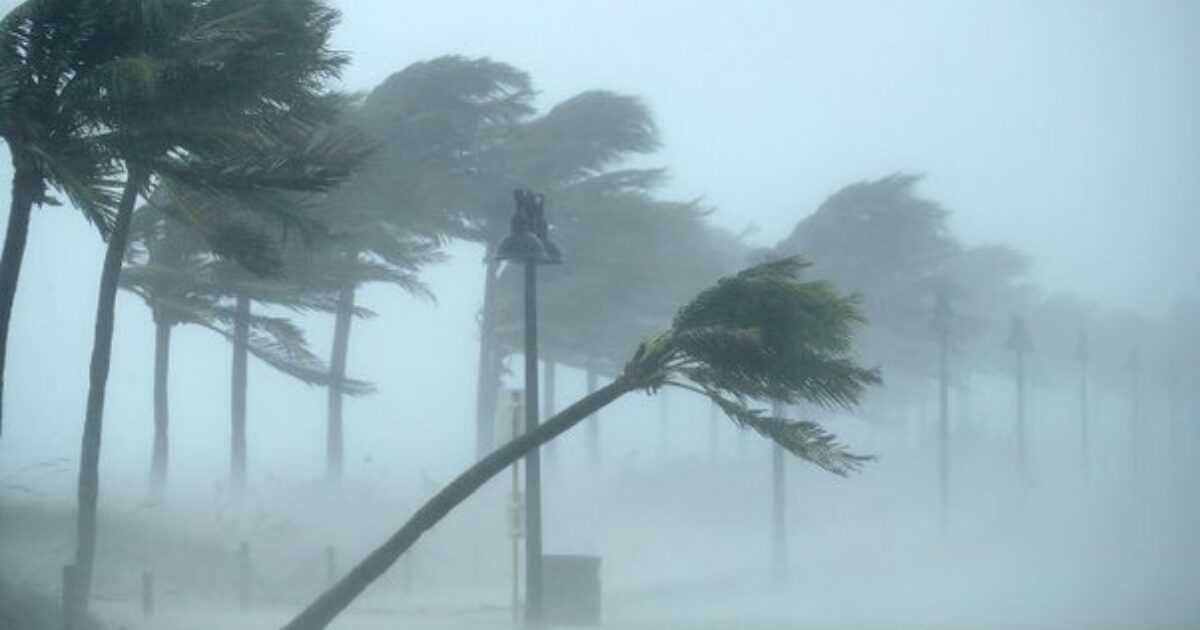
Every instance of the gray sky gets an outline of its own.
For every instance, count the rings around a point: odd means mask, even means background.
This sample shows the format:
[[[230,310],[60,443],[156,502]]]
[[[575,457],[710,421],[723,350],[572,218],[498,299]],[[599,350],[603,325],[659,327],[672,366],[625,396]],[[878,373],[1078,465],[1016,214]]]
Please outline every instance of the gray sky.
[[[364,90],[411,62],[447,53],[490,56],[528,70],[547,105],[587,88],[607,88],[638,94],[653,105],[667,145],[656,161],[672,169],[671,195],[704,197],[721,208],[716,221],[739,229],[753,222],[763,243],[776,241],[828,194],[850,182],[903,170],[928,173],[924,190],[955,211],[954,226],[969,242],[1004,241],[1034,254],[1039,278],[1052,289],[1073,287],[1091,297],[1159,311],[1178,289],[1200,287],[1194,242],[1199,241],[1200,159],[1196,113],[1200,108],[1200,74],[1195,72],[1200,4],[1191,2],[724,2],[436,2],[397,9],[393,0],[339,0],[346,17],[337,44],[355,54],[345,85]]]

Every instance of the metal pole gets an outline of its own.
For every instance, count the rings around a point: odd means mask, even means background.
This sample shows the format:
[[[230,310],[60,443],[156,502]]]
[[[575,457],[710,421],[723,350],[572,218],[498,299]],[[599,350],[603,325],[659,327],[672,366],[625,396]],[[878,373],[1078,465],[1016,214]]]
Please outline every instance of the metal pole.
[[[542,549],[540,471],[540,449],[535,447],[526,457],[526,601],[525,624],[530,627],[541,627],[543,606],[542,577]],[[538,363],[536,299],[536,264],[525,263],[525,397],[526,431],[533,431],[539,426]]]
[[[515,626],[520,620],[520,540],[523,530],[521,520],[521,514],[522,504],[519,481],[520,477],[520,460],[513,462],[511,485],[510,525],[512,542],[512,590],[511,595],[512,619]],[[521,400],[514,394],[513,398],[514,402],[512,413],[512,435],[514,439],[520,435],[520,416],[523,412]]]
[[[774,576],[778,581],[786,578],[788,569],[787,554],[785,471],[784,449],[777,443],[772,442],[772,488],[773,562]],[[783,418],[783,408],[780,403],[774,402],[772,412],[776,418]]]

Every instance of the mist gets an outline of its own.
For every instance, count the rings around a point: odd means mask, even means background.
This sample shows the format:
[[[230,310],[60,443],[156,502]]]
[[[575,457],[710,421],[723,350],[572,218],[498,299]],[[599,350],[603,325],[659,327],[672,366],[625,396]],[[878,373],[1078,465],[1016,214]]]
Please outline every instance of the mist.
[[[1195,500],[1200,471],[1200,144],[1199,5],[1178,2],[798,3],[453,2],[406,7],[382,0],[198,2],[185,19],[133,2],[142,17],[113,20],[123,2],[4,1],[3,50],[37,50],[71,36],[105,45],[63,52],[114,56],[33,79],[22,70],[46,61],[30,53],[0,57],[0,133],[14,158],[0,164],[15,210],[34,171],[47,197],[34,194],[24,254],[5,246],[0,290],[12,268],[0,449],[0,629],[325,628],[298,615],[361,575],[353,571],[459,475],[511,446],[527,369],[524,260],[500,244],[522,230],[562,252],[537,262],[538,378],[533,414],[567,428],[533,445],[541,476],[541,544],[544,555],[598,561],[596,592],[547,572],[546,628],[600,611],[582,624],[614,629],[937,628],[1190,628],[1200,626],[1200,508]],[[332,628],[532,628],[527,579],[529,461],[516,450],[507,465],[414,537],[328,624]],[[42,123],[63,115],[81,141],[54,154]],[[312,81],[292,91],[283,63],[309,55]],[[86,524],[88,452],[98,455],[95,524]],[[247,9],[245,31],[213,27],[222,4]],[[102,346],[106,277],[115,293],[110,354]],[[340,15],[334,23],[280,19],[306,10]],[[571,415],[608,386],[616,393],[593,413]],[[182,20],[143,42],[120,34]],[[126,190],[128,243],[113,251]],[[261,60],[247,33],[274,33]],[[62,28],[94,9],[97,27]]]

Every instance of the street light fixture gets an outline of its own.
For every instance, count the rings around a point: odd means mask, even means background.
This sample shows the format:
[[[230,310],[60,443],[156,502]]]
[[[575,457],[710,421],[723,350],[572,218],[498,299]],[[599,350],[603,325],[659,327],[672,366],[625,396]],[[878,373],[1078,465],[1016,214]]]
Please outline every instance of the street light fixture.
[[[511,222],[511,232],[497,248],[496,259],[525,265],[524,299],[525,321],[525,431],[533,431],[539,425],[538,366],[536,295],[536,269],[538,265],[562,263],[562,252],[548,237],[548,226],[544,212],[544,196],[524,189],[514,190],[516,206]],[[525,497],[526,501],[526,588],[525,621],[527,626],[536,627],[541,625],[543,614],[542,547],[540,476],[540,449],[535,447],[526,457]]]

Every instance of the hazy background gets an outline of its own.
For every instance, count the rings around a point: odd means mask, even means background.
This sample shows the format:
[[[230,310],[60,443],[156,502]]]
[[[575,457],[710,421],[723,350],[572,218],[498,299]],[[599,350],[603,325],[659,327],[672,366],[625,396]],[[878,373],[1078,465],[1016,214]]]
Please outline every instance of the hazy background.
[[[341,0],[344,19],[336,44],[355,55],[343,86],[363,91],[412,62],[450,53],[491,57],[530,72],[546,106],[587,88],[606,88],[641,96],[654,108],[666,146],[646,163],[670,168],[669,197],[703,197],[719,209],[713,220],[735,230],[756,225],[753,241],[774,244],[828,195],[848,183],[901,170],[928,173],[920,190],[953,210],[952,227],[969,242],[1000,241],[1031,253],[1038,283],[1158,316],[1179,293],[1198,291],[1200,272],[1200,72],[1200,3],[1192,2],[584,2],[474,2],[398,3],[391,0]],[[386,510],[403,516],[414,498],[460,469],[471,456],[482,251],[457,243],[449,261],[425,276],[439,299],[432,305],[376,285],[360,293],[381,317],[353,323],[351,374],[375,380],[379,394],[347,401],[347,477],[350,484],[394,483],[413,492]],[[73,497],[102,244],[84,220],[68,207],[36,211],[12,324],[4,438],[0,442],[0,484],[27,486],[40,501]],[[173,352],[171,493],[201,499],[221,495],[228,459],[229,348],[192,327],[180,327]],[[150,458],[152,330],[147,310],[121,292],[105,425],[101,505],[137,511]],[[251,361],[249,415],[251,488],[313,484],[323,473],[325,391],[297,384]],[[613,461],[652,463],[655,436],[638,437],[638,423],[654,418],[654,407],[633,396],[606,413],[605,436]],[[885,472],[930,474],[918,460],[893,461],[861,482],[819,481],[831,496],[854,491],[876,507],[884,497],[905,504]],[[1198,574],[1173,564],[1156,577],[1126,584],[1132,591],[1162,594],[1155,611],[1184,612]],[[673,406],[679,453],[706,454],[706,407],[682,401]],[[920,454],[923,444],[895,445],[855,424],[832,425],[866,447]],[[604,531],[593,526],[569,541],[547,533],[547,548],[603,549]],[[1190,562],[1197,548],[1180,534],[1159,556]],[[560,402],[583,392],[582,376],[570,370],[560,377]],[[984,383],[975,405],[1008,404],[1007,390]],[[1043,465],[1058,466],[1055,449],[1069,438],[1046,429]],[[833,522],[862,526],[874,540],[876,514],[850,513]],[[1050,392],[1034,403],[1045,417],[1069,404]],[[1156,508],[1174,528],[1190,522],[1166,499]],[[309,327],[315,350],[327,352],[330,325]],[[1033,571],[1047,588],[1075,578]],[[934,508],[930,492],[912,499],[915,513]],[[1082,515],[1060,515],[1074,529],[1096,525]],[[1100,405],[1101,426],[1116,427],[1115,411]],[[566,443],[559,454],[567,462],[583,445]],[[723,454],[737,453],[733,436],[723,432]],[[52,458],[67,458],[60,467],[26,469]],[[398,521],[371,524],[375,538]],[[711,539],[696,535],[695,551],[711,546]],[[751,438],[750,451],[764,454],[766,446]],[[1019,593],[1039,592],[1038,583],[1025,583]],[[1115,592],[1107,582],[1086,594]],[[1075,550],[1081,559],[1103,545]],[[767,487],[760,496],[765,529]],[[1103,514],[1130,511],[1106,504]],[[645,530],[663,536],[648,517]]]

